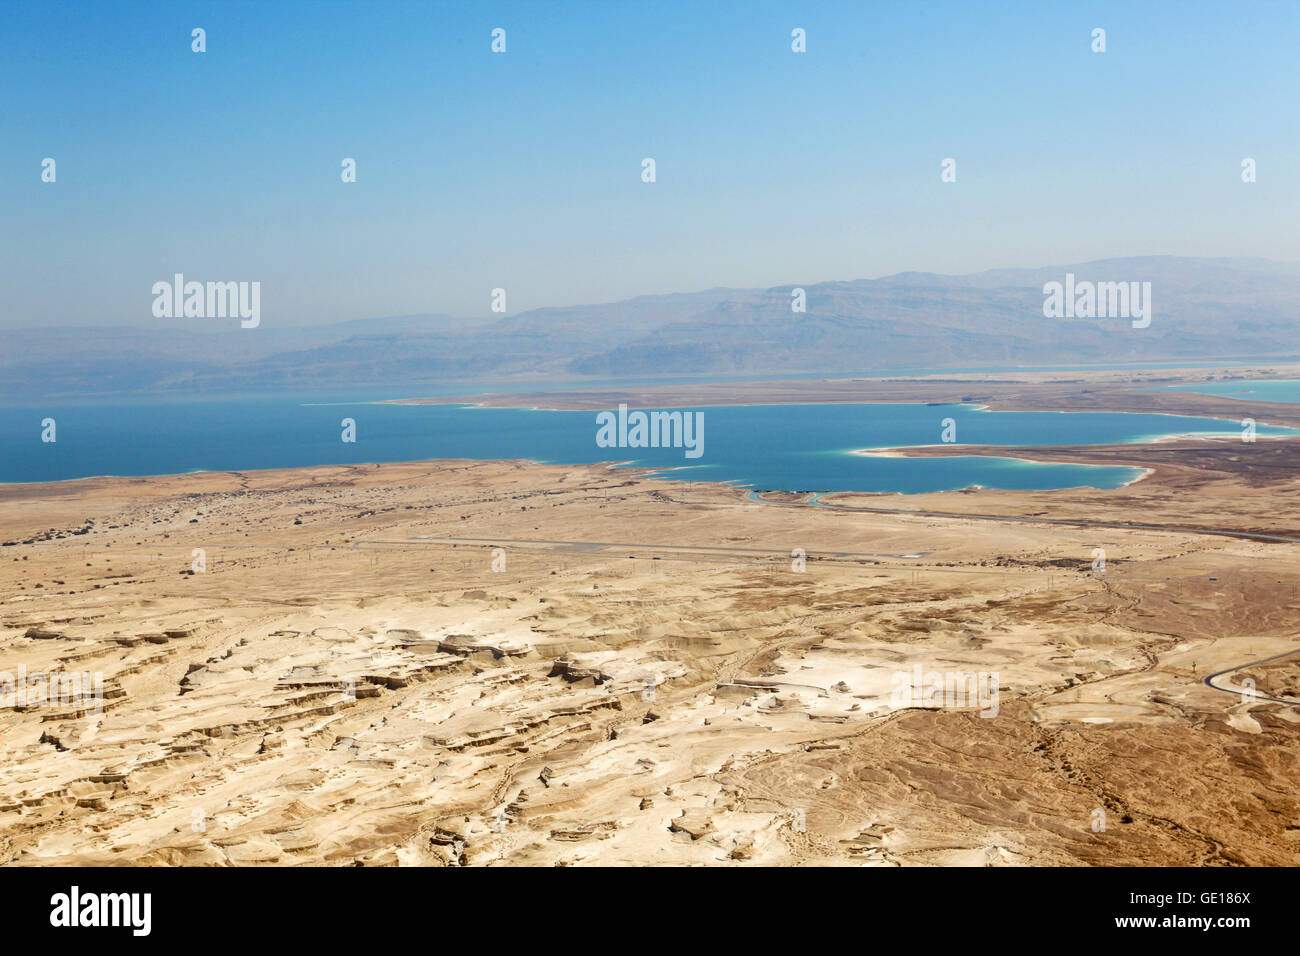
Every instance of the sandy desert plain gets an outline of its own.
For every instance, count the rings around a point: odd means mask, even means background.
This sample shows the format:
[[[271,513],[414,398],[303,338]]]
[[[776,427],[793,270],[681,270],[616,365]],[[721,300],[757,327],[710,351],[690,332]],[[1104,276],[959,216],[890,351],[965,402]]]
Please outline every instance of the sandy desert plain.
[[[0,673],[102,673],[104,701],[14,702],[0,710],[0,861],[8,864],[715,865],[1297,865],[1300,855],[1300,645],[1300,441],[1259,439],[1017,450],[1032,459],[1137,464],[1152,471],[1123,489],[825,496],[829,508],[801,506],[804,495],[648,478],[636,471],[511,461],[446,461],[0,486]],[[551,407],[644,407],[729,401],[977,401],[1000,407],[1180,412],[1300,426],[1300,407],[1133,388],[1215,375],[1211,369],[1161,373],[1018,376],[685,387],[565,396]],[[894,674],[922,671],[997,673],[1000,693],[995,717],[973,706],[891,706]],[[1293,369],[1254,369],[1254,376],[1296,376]],[[794,571],[793,549],[806,551],[806,571]]]

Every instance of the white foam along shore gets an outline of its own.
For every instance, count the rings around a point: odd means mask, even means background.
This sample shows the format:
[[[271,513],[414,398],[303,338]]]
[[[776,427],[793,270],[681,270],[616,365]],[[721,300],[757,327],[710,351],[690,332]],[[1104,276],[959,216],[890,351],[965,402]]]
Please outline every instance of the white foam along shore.
[[[1166,433],[1154,436],[1123,441],[1054,447],[1074,447],[1085,449],[1099,445],[1154,444],[1183,440],[1224,441],[1222,440],[1239,441],[1241,437],[1240,432],[1226,431],[1218,432]],[[925,448],[1000,447],[1010,447],[991,445],[971,445],[955,443],[936,443],[900,446],[883,446],[848,450],[849,454],[878,457],[910,457],[905,453],[911,449]],[[1026,461],[1036,460],[1007,455],[966,455],[955,453],[950,457],[995,457]],[[1287,440],[1296,436],[1290,435],[1257,435],[1255,441]],[[1060,462],[1036,462],[1044,464],[1059,464]]]
[[[1138,468],[1140,474],[1116,487],[1126,487],[1144,479],[1155,472],[1153,468],[1102,463],[1047,461],[1011,455],[981,455],[956,453],[945,457],[960,458],[977,458],[1000,459],[1038,465],[1078,465],[1101,468]],[[908,450],[930,448],[958,448],[963,447],[950,444],[921,445],[887,448],[851,449],[845,453],[864,457],[903,458],[934,457],[911,455],[907,454]]]

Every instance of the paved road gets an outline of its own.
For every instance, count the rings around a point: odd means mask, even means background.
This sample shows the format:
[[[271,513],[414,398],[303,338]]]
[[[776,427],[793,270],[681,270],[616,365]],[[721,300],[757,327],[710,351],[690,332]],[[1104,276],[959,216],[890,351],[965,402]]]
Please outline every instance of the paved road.
[[[712,553],[751,553],[769,555],[780,552],[770,548],[760,548],[729,546],[666,545],[643,542],[572,541],[543,539],[521,539],[418,536],[407,540],[415,542],[471,544],[484,545],[538,545],[577,551],[594,551],[606,548],[631,549],[685,553],[707,552]],[[930,552],[898,553],[857,552],[841,552],[816,549],[807,553],[811,556],[818,555],[851,558],[865,558],[920,559]],[[376,544],[389,543],[376,540]]]
[[[1025,517],[985,514],[876,508],[831,504],[820,501],[821,493],[815,494],[807,502],[784,502],[770,501],[759,497],[759,491],[749,493],[748,498],[772,506],[803,507],[819,507],[842,511],[914,516],[1064,525],[1079,527],[1098,527],[1128,530],[1144,530],[1187,534],[1208,535],[1278,542],[1300,543],[1300,537],[1262,534],[1254,532],[1115,522],[1041,517]]]
[[[1300,652],[1300,648],[1270,657],[1231,667],[1207,676],[1203,681],[1206,686],[1219,691],[1240,696],[1242,692],[1242,688],[1234,688],[1220,687],[1213,682],[1217,678],[1250,667],[1268,663],[1293,655]],[[1258,700],[1269,701],[1300,706],[1300,702],[1292,699],[1274,697],[1257,693],[1253,696]]]

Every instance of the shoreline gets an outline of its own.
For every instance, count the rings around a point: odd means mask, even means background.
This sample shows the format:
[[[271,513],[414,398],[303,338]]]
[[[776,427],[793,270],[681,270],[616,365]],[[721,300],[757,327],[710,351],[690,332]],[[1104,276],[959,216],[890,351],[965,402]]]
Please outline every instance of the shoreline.
[[[178,480],[186,478],[219,476],[230,477],[310,474],[326,469],[378,469],[387,466],[443,466],[467,463],[520,464],[547,467],[601,467],[611,470],[623,470],[640,478],[710,484],[740,488],[753,488],[742,478],[718,479],[698,479],[674,476],[667,473],[697,469],[699,465],[648,466],[629,459],[592,462],[566,462],[525,458],[475,458],[453,457],[360,462],[281,466],[265,468],[197,469],[181,472],[129,475],[102,474],[29,482],[0,482],[0,500],[25,489],[48,490],[76,483],[124,484]],[[1139,469],[1140,475],[1115,487],[1125,487],[1150,476],[1156,469],[1147,466],[1100,464],[1088,461],[1067,462],[1030,458],[1019,455],[978,452],[935,455],[931,451],[952,449],[952,445],[926,444],[910,446],[889,446],[845,450],[839,453],[856,456],[900,459],[934,457],[959,459],[980,458],[1016,461],[1037,465],[1070,464],[1101,468],[1126,467]],[[944,494],[973,488],[990,491],[1014,491],[1026,489],[1006,489],[977,484],[961,487],[912,492],[896,489],[882,491],[821,489],[820,494],[880,494],[897,495]],[[1181,435],[1171,434],[1152,439],[1120,444],[1138,446],[1181,440],[1200,440],[1211,433]],[[995,449],[1021,446],[956,445],[972,449]],[[1081,451],[1113,445],[1092,445],[1067,446]],[[1263,440],[1285,441],[1294,436],[1262,436]],[[1029,489],[1048,493],[1067,489],[1062,488]],[[793,492],[798,489],[767,489]],[[1022,446],[1029,448],[1055,446]]]
[[[75,496],[80,482],[84,488],[96,484],[127,487],[135,483],[181,480],[211,476],[256,476],[286,474],[307,477],[328,469],[371,470],[388,466],[432,465],[442,466],[468,462],[569,467],[599,467],[624,470],[639,477],[742,488],[755,487],[743,478],[714,479],[679,476],[675,472],[699,469],[699,465],[647,465],[628,459],[588,462],[565,462],[532,458],[484,458],[452,457],[358,462],[327,462],[259,468],[205,468],[140,475],[99,474],[39,481],[0,482],[0,499],[24,497],[25,488],[43,496],[57,494],[61,489]],[[957,459],[998,459],[1036,465],[1066,464],[1101,468],[1126,467],[1138,470],[1137,476],[1111,488],[1081,485],[1099,492],[1128,487],[1146,479],[1157,471],[1155,464],[1148,461],[1110,462],[1103,460],[1116,449],[1134,450],[1183,445],[1203,447],[1237,440],[1240,435],[1227,431],[1195,433],[1171,432],[1130,441],[1076,445],[1005,446],[974,444],[930,444],[825,450],[830,453],[897,459],[935,457]],[[918,495],[951,493],[972,487],[919,490],[821,489],[824,493]],[[1262,435],[1255,438],[1258,444],[1280,444],[1297,441],[1300,435]],[[979,491],[996,492],[1032,490],[1046,493],[1059,492],[1066,488],[1013,489],[978,483]],[[1044,450],[1056,454],[1041,458]]]
[[[395,466],[420,466],[439,467],[467,462],[483,464],[517,464],[545,467],[576,468],[596,467],[624,471],[638,478],[705,484],[747,489],[754,487],[741,478],[717,479],[700,479],[674,476],[670,473],[702,467],[697,465],[646,466],[630,460],[575,463],[522,458],[481,459],[459,458],[436,458],[354,463],[331,463],[263,468],[224,469],[199,469],[183,472],[142,475],[121,475],[103,474],[36,482],[0,482],[0,501],[10,493],[31,489],[37,491],[75,483],[99,483],[110,484],[145,483],[193,478],[289,475],[308,474],[326,469],[376,469]],[[990,486],[975,485],[963,487],[912,492],[900,490],[877,491],[824,489],[817,492],[828,494],[868,494],[893,495],[944,494],[971,488],[994,491],[1014,491],[1023,489],[1003,489]],[[1061,464],[1061,462],[1042,461],[1009,455],[968,454],[945,456],[955,458],[992,458],[1027,462],[1033,464]],[[851,450],[844,453],[866,457],[919,458],[931,456],[884,453],[876,454],[869,450]],[[1148,467],[1140,477],[1117,487],[1129,484],[1154,471]],[[1032,489],[1046,493],[1067,489],[1063,488]],[[905,446],[917,449],[947,446]],[[1097,465],[1094,467],[1137,467],[1116,465]],[[765,489],[794,493],[796,489]]]
[[[1179,369],[1071,372],[1063,382],[1061,373],[998,373],[942,376],[730,381],[664,386],[618,394],[605,389],[540,393],[499,393],[361,402],[355,404],[443,405],[545,411],[594,411],[634,401],[646,407],[710,407],[828,404],[960,406],[983,412],[1153,414],[1171,417],[1212,419],[1225,425],[1224,431],[1190,433],[1174,431],[1112,444],[1009,446],[963,445],[921,445],[846,449],[846,453],[868,457],[996,458],[1033,464],[1075,464],[1092,467],[1128,467],[1140,470],[1138,476],[1116,487],[1125,488],[1152,477],[1158,464],[1139,450],[1172,449],[1178,454],[1240,437],[1236,427],[1243,410],[1260,426],[1300,429],[1300,404],[1237,399],[1205,393],[1179,391],[1168,386],[1224,381],[1224,374],[1250,372],[1250,378],[1233,376],[1226,381],[1245,383],[1300,378],[1300,366],[1251,365]],[[470,461],[550,465],[558,462],[529,458],[413,458],[385,461],[294,465],[265,468],[201,469],[140,475],[101,474],[47,480],[0,482],[0,496],[17,497],[28,487],[37,493],[56,494],[61,488],[72,494],[92,483],[126,486],[147,481],[177,481],[198,476],[289,473],[307,475],[331,468],[370,470],[381,466]],[[747,488],[743,478],[715,480],[674,475],[681,466],[655,467],[625,460],[576,463],[624,469],[639,476]],[[893,490],[832,492],[850,494],[933,494],[961,490],[953,488],[938,492]],[[1256,442],[1269,445],[1296,440],[1297,435],[1258,435]],[[1152,387],[1151,374],[1158,374],[1165,388]],[[984,493],[1014,490],[985,486]],[[1121,453],[1128,461],[1106,461]]]
[[[555,411],[603,411],[622,403],[641,408],[665,408],[821,404],[897,405],[905,404],[964,405],[987,411],[1075,413],[1089,411],[1122,414],[1151,414],[1214,419],[1235,423],[1248,416],[1263,426],[1300,428],[1300,403],[1238,398],[1169,387],[1227,382],[1242,383],[1300,379],[1300,365],[1281,364],[1121,371],[1105,370],[1067,373],[995,373],[942,376],[829,377],[817,379],[773,379],[666,385],[622,389],[598,388],[386,399],[374,404],[419,405],[472,405],[477,407],[528,408]]]
[[[1143,480],[1155,473],[1155,468],[1130,465],[1108,464],[1096,464],[1084,461],[1074,462],[1065,462],[1027,458],[1022,456],[982,454],[948,455],[907,454],[907,450],[945,448],[949,446],[932,444],[920,446],[902,446],[891,448],[849,450],[847,454],[865,457],[874,457],[900,459],[935,457],[969,458],[976,457],[1015,461],[1037,465],[1074,464],[1102,468],[1135,468],[1140,472],[1137,476],[1116,486],[1112,489],[1100,489],[1095,486],[1071,486],[1099,490],[1114,490],[1127,487]],[[1017,490],[1015,489],[1000,489],[979,485],[967,486],[980,491]],[[831,493],[860,494],[863,492],[828,492]],[[949,489],[944,493],[967,490],[963,489]],[[1067,489],[1039,489],[1043,491],[1063,490]],[[1092,446],[1077,446],[1084,449]],[[997,446],[977,446],[981,447],[999,447]]]

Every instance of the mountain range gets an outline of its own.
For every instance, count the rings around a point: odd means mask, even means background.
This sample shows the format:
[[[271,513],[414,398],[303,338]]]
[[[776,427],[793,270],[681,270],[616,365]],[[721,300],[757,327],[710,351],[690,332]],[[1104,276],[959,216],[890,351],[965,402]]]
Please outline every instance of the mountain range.
[[[910,272],[874,279],[644,296],[610,304],[544,308],[492,319],[460,319],[444,315],[410,315],[295,328],[277,328],[269,311],[256,330],[199,319],[177,319],[174,328],[26,328],[0,332],[0,397],[7,399],[140,394],[182,395],[275,389],[400,388],[414,395],[458,384],[521,382],[538,388],[554,383],[765,375],[878,373],[906,369],[968,369],[1024,366],[1282,360],[1300,357],[1300,265],[1245,258],[1160,257],[1113,259],[1043,268],[1001,269],[965,275]],[[1057,319],[1044,317],[1044,283],[1063,281],[1068,272],[1079,282],[1150,282],[1153,308],[1151,326],[1137,329],[1125,318]],[[792,311],[794,288],[803,288],[807,311]]]

